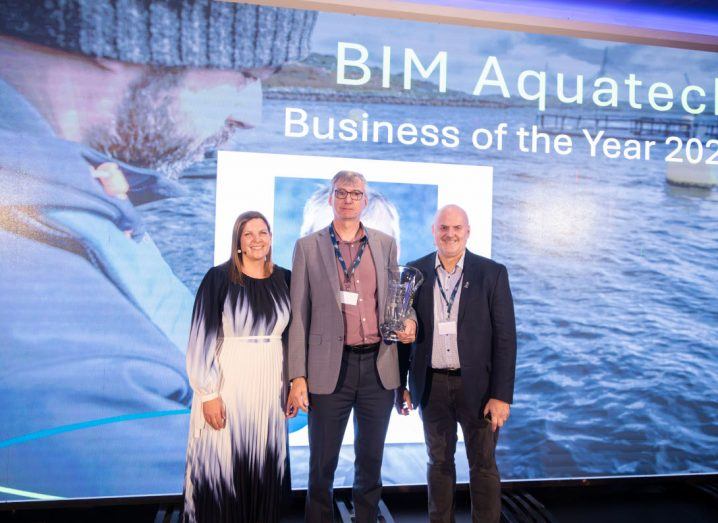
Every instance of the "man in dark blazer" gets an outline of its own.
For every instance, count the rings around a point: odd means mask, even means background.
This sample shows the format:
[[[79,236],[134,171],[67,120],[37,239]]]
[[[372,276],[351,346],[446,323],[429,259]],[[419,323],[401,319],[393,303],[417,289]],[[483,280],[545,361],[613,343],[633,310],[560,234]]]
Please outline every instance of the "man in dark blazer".
[[[432,228],[438,250],[409,264],[422,272],[425,282],[418,290],[413,304],[418,320],[416,341],[411,345],[400,345],[400,372],[402,385],[396,392],[396,406],[399,413],[407,415],[416,403],[420,410],[429,460],[427,472],[429,503],[429,519],[433,523],[454,521],[454,494],[456,478],[454,458],[457,439],[457,421],[462,427],[470,470],[470,490],[473,522],[498,522],[500,518],[500,480],[495,458],[498,430],[508,418],[513,395],[516,357],[516,337],[513,304],[506,267],[500,264],[472,253],[465,248],[471,230],[465,211],[458,206],[450,205],[439,210]]]

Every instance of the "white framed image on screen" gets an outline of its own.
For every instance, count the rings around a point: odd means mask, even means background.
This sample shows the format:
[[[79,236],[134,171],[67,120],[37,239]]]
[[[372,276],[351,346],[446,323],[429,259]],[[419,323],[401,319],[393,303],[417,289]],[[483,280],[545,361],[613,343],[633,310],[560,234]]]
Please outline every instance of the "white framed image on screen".
[[[248,210],[255,210],[263,213],[274,227],[275,183],[278,178],[305,178],[309,180],[323,179],[330,180],[339,170],[349,170],[362,173],[369,182],[386,182],[415,185],[435,185],[437,189],[437,208],[449,204],[459,205],[466,210],[471,226],[468,248],[474,252],[490,258],[491,245],[493,170],[488,166],[376,160],[341,157],[331,157],[220,151],[218,156],[216,196],[215,243],[215,265],[229,259],[232,229],[236,216]]]

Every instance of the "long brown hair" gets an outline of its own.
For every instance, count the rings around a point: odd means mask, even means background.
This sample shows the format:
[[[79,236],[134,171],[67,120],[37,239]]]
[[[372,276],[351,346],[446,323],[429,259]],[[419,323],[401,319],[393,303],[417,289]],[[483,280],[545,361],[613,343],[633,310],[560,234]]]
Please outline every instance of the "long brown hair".
[[[243,284],[242,261],[242,256],[238,251],[241,247],[241,239],[246,223],[253,219],[261,219],[265,224],[271,236],[271,228],[268,221],[264,215],[257,211],[248,211],[239,215],[236,220],[233,228],[231,254],[229,266],[229,278],[233,283]],[[270,275],[273,269],[271,242],[270,247],[265,260],[264,270],[266,275]]]

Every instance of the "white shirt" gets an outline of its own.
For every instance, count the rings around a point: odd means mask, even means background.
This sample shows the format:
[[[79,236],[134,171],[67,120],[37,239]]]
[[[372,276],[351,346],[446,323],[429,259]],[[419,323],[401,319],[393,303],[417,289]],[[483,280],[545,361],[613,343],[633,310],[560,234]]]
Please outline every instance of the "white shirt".
[[[439,323],[445,321],[457,321],[461,292],[461,282],[463,278],[463,268],[465,252],[461,257],[452,272],[447,272],[441,264],[438,253],[435,259],[435,268],[437,276],[434,286],[434,322],[431,367],[438,369],[459,369],[460,365],[457,340],[457,334],[439,334]],[[459,286],[449,314],[447,310],[447,304],[440,292],[439,285],[441,285],[448,300],[458,282]]]

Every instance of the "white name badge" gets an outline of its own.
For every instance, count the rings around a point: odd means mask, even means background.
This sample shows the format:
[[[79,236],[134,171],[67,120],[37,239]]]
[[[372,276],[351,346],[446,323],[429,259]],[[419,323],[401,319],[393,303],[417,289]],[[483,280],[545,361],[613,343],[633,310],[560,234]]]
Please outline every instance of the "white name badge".
[[[340,291],[340,303],[347,305],[356,305],[358,301],[358,293],[354,292],[346,291]]]
[[[443,321],[439,323],[439,335],[457,335],[457,325],[456,321]]]

